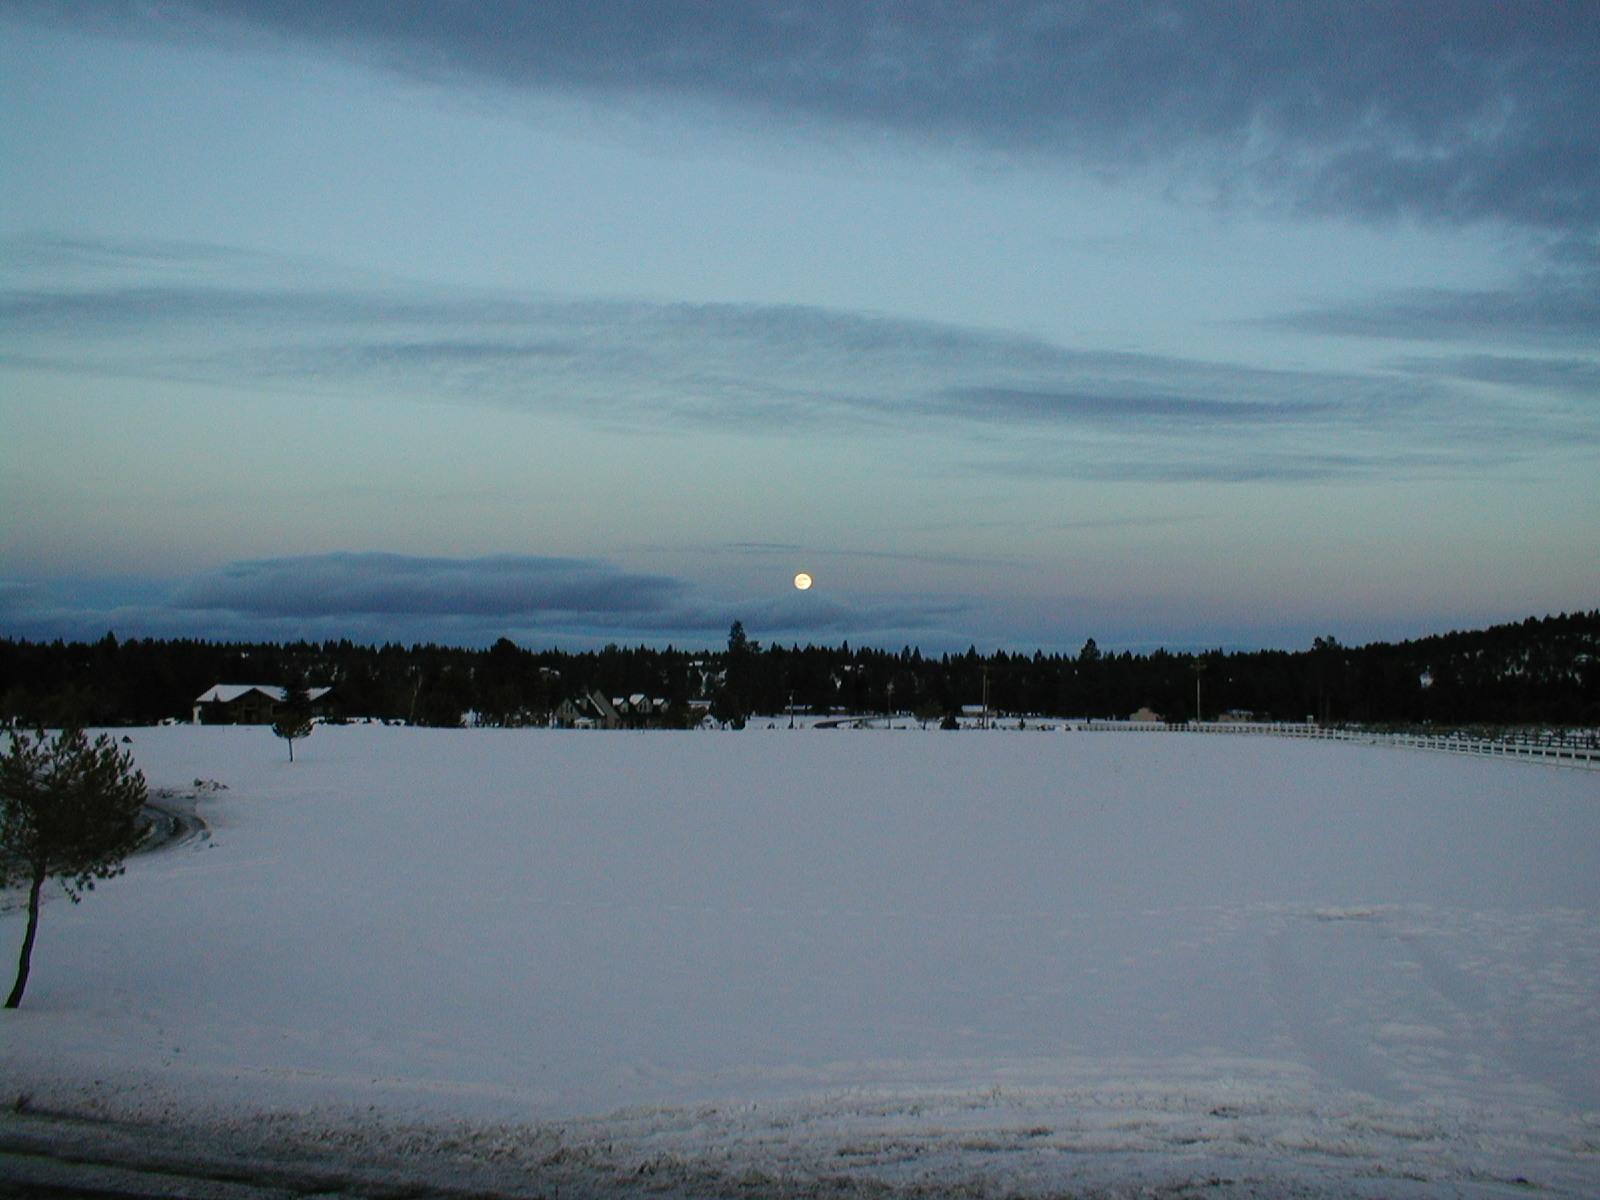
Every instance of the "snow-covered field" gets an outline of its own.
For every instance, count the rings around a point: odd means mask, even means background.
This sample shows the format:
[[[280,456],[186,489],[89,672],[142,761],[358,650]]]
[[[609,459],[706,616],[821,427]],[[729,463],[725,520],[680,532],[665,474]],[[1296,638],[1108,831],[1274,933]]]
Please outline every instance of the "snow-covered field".
[[[323,728],[287,756],[267,730],[183,727],[133,731],[131,747],[153,788],[221,781],[196,803],[212,834],[139,857],[79,906],[47,904],[24,1008],[0,1017],[0,1086],[12,1135],[38,1112],[95,1117],[183,1144],[278,1159],[315,1155],[506,1193],[738,1195],[950,1194],[1600,1196],[1600,773],[1363,746],[1174,734],[768,730],[679,734]],[[7,965],[23,933],[14,901],[0,922]]]

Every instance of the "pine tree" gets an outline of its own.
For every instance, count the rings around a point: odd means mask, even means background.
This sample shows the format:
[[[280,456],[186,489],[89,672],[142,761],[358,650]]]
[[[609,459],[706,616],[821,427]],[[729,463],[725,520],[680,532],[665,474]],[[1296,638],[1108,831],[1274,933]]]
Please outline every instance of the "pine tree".
[[[754,686],[754,661],[760,650],[760,645],[748,638],[741,621],[735,620],[730,628],[726,655],[724,659],[724,681],[713,700],[711,716],[735,729],[742,729],[752,709]]]
[[[295,739],[308,737],[313,730],[310,695],[303,678],[297,675],[285,686],[285,695],[276,712],[272,728],[274,733],[288,742],[290,763],[294,762],[293,743]]]
[[[41,729],[35,736],[16,730],[0,763],[0,887],[25,879],[29,884],[28,917],[15,983],[4,1007],[18,1008],[27,982],[38,923],[41,893],[46,879],[57,878],[74,904],[99,881],[121,874],[123,861],[144,836],[146,825],[141,815],[147,796],[144,778],[132,765],[131,755],[120,751],[108,736],[102,735],[91,744],[81,730],[67,728],[51,741]]]

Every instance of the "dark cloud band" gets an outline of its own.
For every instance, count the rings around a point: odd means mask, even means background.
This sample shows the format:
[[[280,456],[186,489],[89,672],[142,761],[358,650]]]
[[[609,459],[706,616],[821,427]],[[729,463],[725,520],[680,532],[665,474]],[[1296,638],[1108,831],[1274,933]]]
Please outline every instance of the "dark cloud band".
[[[612,640],[715,647],[738,619],[763,639],[882,638],[894,642],[939,628],[942,621],[971,609],[962,599],[774,595],[736,596],[711,594],[680,578],[627,571],[604,560],[538,556],[455,558],[372,553],[337,553],[239,562],[186,580],[0,580],[0,636],[89,640],[112,630],[124,637],[199,637],[219,640],[272,641],[350,638],[366,642],[426,642],[482,647],[505,635],[527,644],[599,645]]]
[[[1600,93],[1593,68],[1600,55],[1600,6],[1584,3],[1453,2],[1298,4],[1264,2],[879,4],[826,0],[800,5],[752,4],[742,0],[657,5],[633,0],[480,0],[469,5],[406,0],[172,0],[158,7],[124,0],[89,6],[23,3],[12,7],[87,26],[165,38],[287,43],[353,57],[438,83],[592,96],[644,109],[664,96],[723,107],[745,122],[821,123],[890,131],[902,137],[1085,164],[1102,171],[1176,165],[1218,197],[1254,197],[1269,204],[1379,218],[1403,215],[1454,222],[1490,218],[1548,231],[1600,230]]]
[[[448,614],[477,617],[534,617],[546,613],[635,614],[659,609],[678,599],[685,586],[668,577],[633,574],[593,560],[537,557],[495,557],[476,559],[421,558],[387,554],[337,554],[240,563],[186,583],[172,597],[175,607],[200,610],[217,609],[271,616],[304,617],[368,614]]]

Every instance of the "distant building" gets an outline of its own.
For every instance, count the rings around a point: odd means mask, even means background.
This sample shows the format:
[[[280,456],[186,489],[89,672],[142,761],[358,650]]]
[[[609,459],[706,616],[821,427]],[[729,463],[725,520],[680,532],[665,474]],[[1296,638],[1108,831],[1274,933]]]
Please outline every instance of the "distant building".
[[[672,707],[668,700],[639,693],[609,698],[599,691],[592,688],[588,693],[563,700],[552,713],[551,723],[557,728],[599,728],[610,729],[625,728],[636,729],[656,727],[671,723]]]
[[[1142,707],[1130,715],[1129,720],[1133,722],[1150,723],[1164,722],[1164,717],[1148,707]]]
[[[194,724],[240,724],[255,725],[272,723],[285,699],[285,689],[274,685],[232,684],[216,684],[194,700],[192,713]],[[307,688],[312,705],[312,716],[328,716],[328,697],[333,689],[327,687]]]
[[[622,726],[622,718],[613,703],[598,690],[591,690],[589,693],[563,700],[557,707],[553,715],[553,723],[559,728],[597,728],[614,729]]]
[[[626,697],[613,697],[611,702],[623,724],[630,728],[640,728],[662,724],[671,708],[669,700],[640,693],[633,693]]]

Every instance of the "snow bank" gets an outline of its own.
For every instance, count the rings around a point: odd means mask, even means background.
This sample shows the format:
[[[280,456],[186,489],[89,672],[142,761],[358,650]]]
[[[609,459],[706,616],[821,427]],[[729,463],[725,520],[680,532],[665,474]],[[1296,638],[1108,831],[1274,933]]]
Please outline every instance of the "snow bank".
[[[751,1180],[952,1186],[964,1180],[1025,1192],[1225,1179],[1350,1194],[1596,1194],[1600,1182],[1600,775],[1358,746],[1259,739],[838,731],[625,734],[323,727],[286,763],[282,743],[261,729],[181,728],[135,731],[133,750],[154,787],[221,780],[197,800],[212,837],[140,858],[81,906],[47,905],[25,1006],[1,1022],[0,1075],[34,1107],[275,1135],[290,1142],[391,1140],[532,1171],[656,1172],[698,1195]],[[21,914],[0,917],[8,945],[21,940]]]

